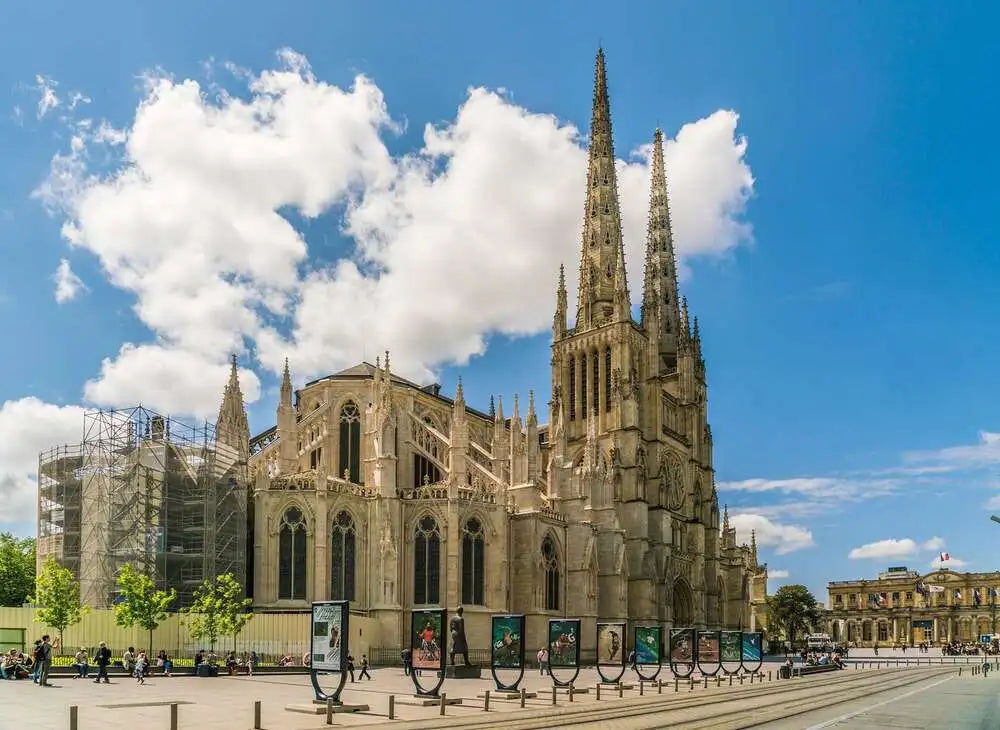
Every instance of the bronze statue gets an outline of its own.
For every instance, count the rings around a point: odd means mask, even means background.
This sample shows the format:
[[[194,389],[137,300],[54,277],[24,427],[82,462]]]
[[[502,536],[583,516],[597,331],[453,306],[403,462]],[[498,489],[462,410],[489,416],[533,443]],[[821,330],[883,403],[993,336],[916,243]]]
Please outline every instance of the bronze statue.
[[[450,654],[451,664],[455,665],[455,655],[460,654],[464,659],[465,666],[471,666],[468,655],[468,645],[464,625],[463,608],[459,607],[456,612],[450,619],[449,626],[451,642],[450,647]]]

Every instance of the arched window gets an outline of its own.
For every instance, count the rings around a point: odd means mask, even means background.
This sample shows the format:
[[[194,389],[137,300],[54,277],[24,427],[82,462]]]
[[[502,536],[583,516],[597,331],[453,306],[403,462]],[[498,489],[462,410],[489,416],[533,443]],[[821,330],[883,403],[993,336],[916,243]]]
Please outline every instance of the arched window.
[[[576,412],[576,373],[575,358],[571,356],[569,361],[568,372],[568,376],[569,386],[568,390],[569,394],[568,402],[569,408],[569,420],[575,420]]]
[[[551,537],[547,537],[543,540],[541,548],[545,581],[545,610],[558,611],[560,607],[560,570],[555,545]]]
[[[306,539],[306,526],[302,510],[292,506],[284,513],[279,532],[279,558],[278,599],[306,600],[306,574],[307,570]]]
[[[352,401],[348,401],[341,408],[339,431],[339,438],[340,468],[337,476],[347,475],[348,480],[354,483],[360,483],[360,413],[356,404]]]
[[[482,525],[478,519],[470,518],[464,525],[462,537],[462,602],[471,605],[484,605],[484,553],[485,541]]]
[[[356,531],[354,521],[346,511],[342,511],[337,515],[332,528],[331,559],[332,572],[330,596],[332,600],[346,600],[351,601],[355,599],[355,565]]]
[[[581,418],[586,419],[588,416],[588,369],[587,365],[588,363],[586,354],[581,354],[580,359],[581,383],[580,382]]]
[[[597,350],[592,355],[592,407],[595,414],[599,411],[600,403],[600,389],[601,385],[600,376],[600,358]]]
[[[414,563],[414,604],[439,604],[440,560],[440,534],[435,520],[429,516],[425,516],[418,522],[415,538]]]
[[[611,347],[607,346],[605,349],[605,397],[604,401],[605,405],[605,411],[610,411],[612,398],[612,354]]]

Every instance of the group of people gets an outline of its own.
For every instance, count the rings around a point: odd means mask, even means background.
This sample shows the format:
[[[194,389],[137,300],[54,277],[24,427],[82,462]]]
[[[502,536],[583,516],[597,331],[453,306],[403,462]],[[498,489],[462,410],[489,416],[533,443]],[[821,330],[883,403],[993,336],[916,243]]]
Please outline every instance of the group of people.
[[[0,658],[0,675],[4,680],[31,679],[36,684],[43,686],[53,686],[47,682],[52,663],[53,646],[48,635],[44,635],[41,639],[36,640],[32,649],[29,654],[12,648]]]
[[[804,665],[811,666],[819,666],[834,665],[842,669],[846,668],[841,651],[835,648],[826,648],[819,650],[803,650],[799,655]],[[794,664],[789,656],[785,663],[785,667],[790,667]]]
[[[947,656],[970,655],[994,655],[998,654],[998,649],[996,643],[955,642],[942,646],[942,654]]]

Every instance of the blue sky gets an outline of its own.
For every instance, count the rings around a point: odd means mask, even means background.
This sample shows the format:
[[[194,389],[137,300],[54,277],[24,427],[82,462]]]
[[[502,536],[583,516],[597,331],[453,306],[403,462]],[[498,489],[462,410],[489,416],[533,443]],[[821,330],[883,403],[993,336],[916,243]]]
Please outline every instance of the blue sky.
[[[998,10],[970,3],[721,3],[635,3],[609,10],[593,3],[504,3],[491,10],[465,3],[112,3],[47,3],[8,8],[0,33],[0,317],[0,528],[31,533],[31,467],[39,448],[79,437],[79,406],[143,402],[161,410],[211,415],[231,350],[241,356],[253,430],[272,425],[279,363],[287,354],[299,383],[388,349],[403,374],[440,380],[449,392],[461,373],[469,402],[484,408],[491,394],[548,393],[548,335],[558,261],[575,271],[594,51],[606,48],[629,247],[641,250],[647,181],[643,147],[658,124],[670,139],[667,158],[687,295],[702,324],[720,492],[744,536],[754,526],[777,584],[802,581],[823,598],[826,581],[872,575],[892,563],[926,570],[942,548],[974,570],[996,569],[990,509],[1000,510],[1000,433],[997,377],[1000,253],[995,241],[999,156],[991,128],[999,110],[989,53]],[[442,296],[445,280],[463,282],[455,296]],[[642,282],[631,276],[634,303]]]

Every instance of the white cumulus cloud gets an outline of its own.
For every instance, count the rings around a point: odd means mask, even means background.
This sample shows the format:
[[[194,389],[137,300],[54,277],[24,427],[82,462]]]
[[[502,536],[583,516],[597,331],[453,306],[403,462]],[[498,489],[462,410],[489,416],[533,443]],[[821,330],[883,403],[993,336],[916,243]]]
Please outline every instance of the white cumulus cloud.
[[[397,370],[421,379],[443,363],[460,363],[483,351],[490,333],[531,334],[550,327],[558,264],[576,273],[585,182],[586,140],[575,126],[516,105],[499,92],[473,87],[452,121],[425,127],[421,148],[393,157],[384,140],[398,131],[379,87],[361,75],[345,90],[316,78],[304,56],[282,49],[276,67],[259,73],[240,71],[234,93],[163,75],[150,76],[133,121],[126,129],[90,124],[66,154],[57,155],[37,197],[66,216],[62,232],[69,243],[94,253],[112,284],[135,295],[134,311],[155,337],[155,344],[124,347],[86,387],[87,397],[103,402],[173,403],[190,410],[203,395],[204,374],[197,370],[171,371],[170,367],[222,366],[228,353],[250,347],[262,366],[278,373],[286,356],[303,376],[321,374],[358,361],[365,350],[391,349]],[[683,126],[665,147],[679,256],[723,253],[751,237],[742,215],[754,185],[735,111],[721,110]],[[644,148],[617,165],[633,303],[639,299],[649,180],[647,152]],[[121,156],[118,166],[100,176],[90,171],[88,149],[99,144]],[[155,372],[171,373],[172,384],[149,382],[134,364],[140,356]],[[340,236],[349,244],[341,251],[319,241]]]
[[[945,569],[957,570],[968,566],[968,562],[959,558],[951,557],[947,561],[942,561],[939,556],[929,563],[929,567],[936,570]]]
[[[801,526],[782,524],[769,519],[762,515],[749,512],[732,514],[730,518],[731,525],[736,529],[738,543],[750,543],[751,531],[754,532],[758,546],[771,547],[775,549],[776,554],[782,555],[814,546],[813,537],[811,531]]]
[[[917,548],[916,542],[908,537],[901,539],[886,539],[866,544],[851,550],[848,556],[851,559],[869,559],[905,557],[913,554]]]
[[[36,90],[39,95],[39,100],[37,104],[36,115],[38,119],[41,119],[51,111],[59,106],[61,102],[57,95],[55,90],[59,83],[52,79],[39,74],[36,77]]]
[[[63,303],[72,300],[79,294],[87,289],[82,280],[73,272],[68,259],[62,258],[53,277],[55,284],[55,298],[58,303]]]
[[[780,569],[776,570],[768,569],[768,579],[787,579],[789,576],[789,571]]]
[[[27,535],[34,534],[37,515],[37,476],[38,456],[40,452],[60,445],[78,443],[82,440],[84,428],[84,409],[76,406],[62,406],[46,403],[34,397],[28,397],[17,400],[6,401],[0,408],[0,530],[14,530]]]
[[[940,551],[944,549],[946,545],[945,539],[937,536],[934,536],[923,543],[921,547],[925,550],[932,551]]]

